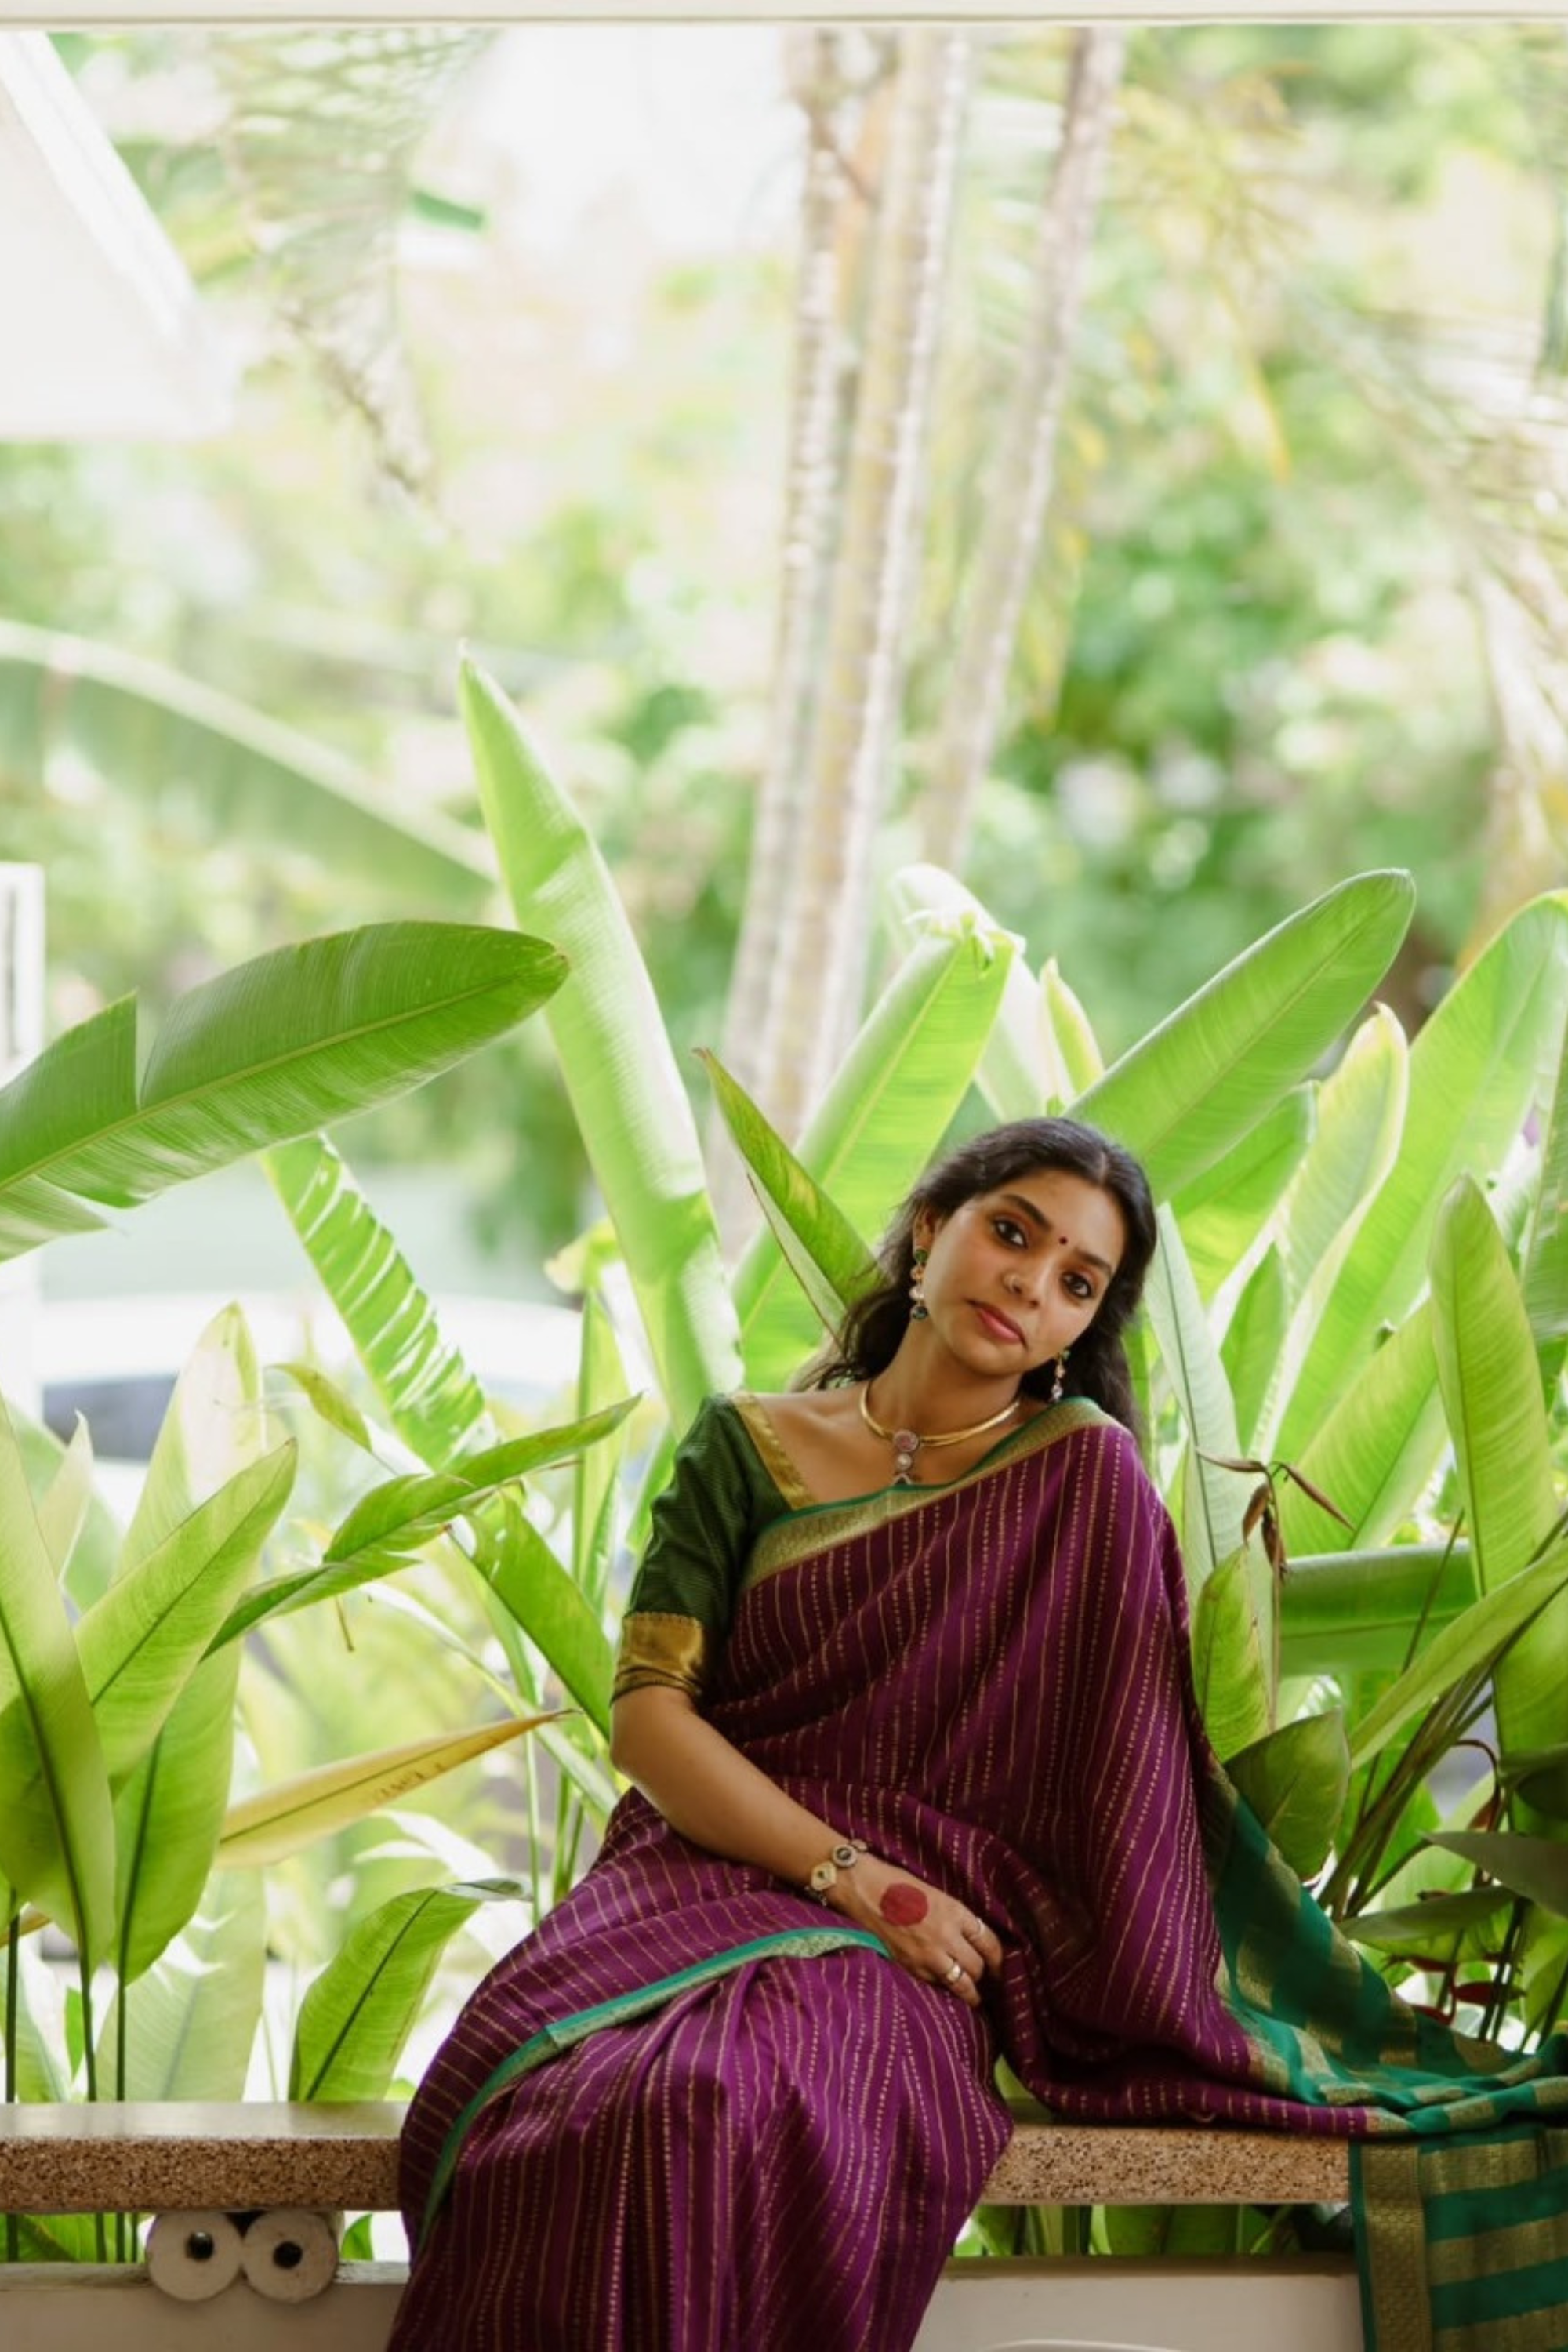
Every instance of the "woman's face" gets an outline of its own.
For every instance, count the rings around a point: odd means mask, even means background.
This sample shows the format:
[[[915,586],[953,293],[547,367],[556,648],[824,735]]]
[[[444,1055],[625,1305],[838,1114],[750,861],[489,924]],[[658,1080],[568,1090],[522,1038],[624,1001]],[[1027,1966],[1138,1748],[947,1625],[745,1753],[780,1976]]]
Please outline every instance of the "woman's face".
[[[1068,1349],[1091,1324],[1127,1244],[1123,1211],[1112,1194],[1070,1171],[1039,1168],[1008,1179],[994,1190],[973,1197],[943,1219],[924,1212],[915,1223],[915,1242],[929,1251],[923,1290],[932,1335],[972,1371],[994,1377],[1021,1376]]]

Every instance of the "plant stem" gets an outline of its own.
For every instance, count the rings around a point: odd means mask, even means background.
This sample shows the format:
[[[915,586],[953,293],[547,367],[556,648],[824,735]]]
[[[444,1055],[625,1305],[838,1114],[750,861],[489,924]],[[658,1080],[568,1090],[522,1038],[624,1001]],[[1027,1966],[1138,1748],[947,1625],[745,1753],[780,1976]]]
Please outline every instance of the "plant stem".
[[[577,1859],[585,1817],[585,1809],[580,1795],[574,1789],[568,1793],[563,1783],[562,1818],[558,1825],[555,1880],[555,1900],[559,1901],[569,1892],[575,1877]]]
[[[535,1925],[542,1915],[541,1881],[542,1848],[538,1778],[534,1743],[531,1740],[526,1743],[525,1762],[525,1783],[527,1797],[529,1865],[531,1902]]]
[[[19,2019],[19,1914],[13,1913],[8,1926],[5,2030],[5,2103],[15,2104],[18,2095],[16,2056]],[[17,2215],[8,2212],[5,2218],[5,2260],[14,2264],[19,2258],[19,2228]]]
[[[99,2096],[91,1992],[91,1969],[85,1954],[79,1952],[79,1977],[82,2012],[84,2069],[89,2102],[96,2102]],[[100,2211],[94,2215],[96,2253],[100,2263],[108,2261],[108,2245],[104,2214]]]
[[[1534,2046],[1539,2048],[1552,2030],[1557,2019],[1563,2014],[1565,1998],[1568,1994],[1568,1963],[1566,1963],[1558,1979],[1551,2000],[1542,2013],[1542,2021],[1534,2033]]]
[[[121,2102],[125,2100],[128,2073],[128,1987],[121,1972],[117,1989],[115,2051],[115,2098]],[[126,2216],[116,2213],[115,2221],[116,2260],[121,2262],[129,2260],[126,2234]]]

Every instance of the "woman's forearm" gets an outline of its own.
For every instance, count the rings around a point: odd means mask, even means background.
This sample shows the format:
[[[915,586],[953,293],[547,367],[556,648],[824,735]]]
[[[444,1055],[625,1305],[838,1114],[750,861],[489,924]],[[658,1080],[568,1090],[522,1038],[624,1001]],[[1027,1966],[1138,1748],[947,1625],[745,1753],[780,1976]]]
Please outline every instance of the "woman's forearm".
[[[810,1874],[853,1829],[828,1824],[792,1799],[697,1713],[685,1695],[670,1687],[654,1686],[626,1694],[612,1709],[612,1758],[682,1836],[731,1860],[758,1865],[804,1888]],[[876,1934],[897,1961],[911,1973],[972,2006],[978,2005],[980,1979],[1000,1960],[1001,1944],[994,1930],[952,1895],[868,1852],[853,1868],[842,1869],[822,1899],[840,1916]],[[897,1906],[888,1898],[896,1885],[902,1895]]]
[[[678,1691],[656,1686],[630,1693],[615,1703],[612,1758],[679,1832],[696,1843],[732,1860],[754,1864],[799,1886],[844,1833],[798,1804],[708,1723]]]

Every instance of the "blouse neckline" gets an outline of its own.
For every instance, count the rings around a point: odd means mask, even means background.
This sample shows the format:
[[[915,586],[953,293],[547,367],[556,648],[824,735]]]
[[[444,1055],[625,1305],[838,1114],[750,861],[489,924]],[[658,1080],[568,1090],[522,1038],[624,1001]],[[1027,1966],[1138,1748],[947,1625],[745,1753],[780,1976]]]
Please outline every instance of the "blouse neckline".
[[[790,1510],[833,1510],[894,1492],[910,1496],[937,1495],[969,1479],[1050,1412],[1050,1406],[1003,1433],[969,1468],[952,1479],[900,1486],[892,1481],[862,1494],[826,1498],[816,1496],[809,1487],[784,1444],[763,1402],[753,1391],[742,1390],[731,1392],[730,1399],[764,1468]]]

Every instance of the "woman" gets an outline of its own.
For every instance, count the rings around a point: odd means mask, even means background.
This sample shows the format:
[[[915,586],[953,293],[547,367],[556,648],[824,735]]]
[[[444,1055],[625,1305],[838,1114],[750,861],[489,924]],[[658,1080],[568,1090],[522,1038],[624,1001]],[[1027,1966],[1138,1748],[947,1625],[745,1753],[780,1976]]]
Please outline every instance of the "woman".
[[[1355,1997],[1325,2025],[1303,1982],[1300,1895],[1213,1766],[1192,1697],[1182,1570],[1167,1517],[1140,1464],[1122,1339],[1156,1244],[1148,1185],[1129,1155],[1077,1122],[1035,1118],[981,1136],[926,1175],[888,1237],[884,1276],[799,1392],[710,1401],[681,1447],[629,1605],[615,1690],[613,1755],[632,1781],[589,1876],[476,1991],[414,2104],[405,2137],[404,2202],[416,2257],[393,2352],[905,2352],[948,2252],[1010,2130],[993,2077],[997,2054],[1060,2114],[1091,2118],[1190,2116],[1364,2133],[1397,2057],[1429,2124],[1434,2036],[1352,1961]],[[1465,2072],[1459,2120],[1491,2121],[1496,2102]],[[1268,2015],[1249,2012],[1240,1982],[1289,1986]]]

